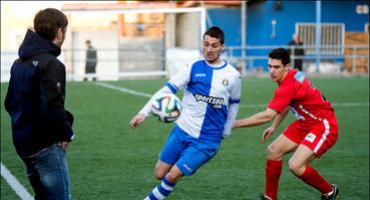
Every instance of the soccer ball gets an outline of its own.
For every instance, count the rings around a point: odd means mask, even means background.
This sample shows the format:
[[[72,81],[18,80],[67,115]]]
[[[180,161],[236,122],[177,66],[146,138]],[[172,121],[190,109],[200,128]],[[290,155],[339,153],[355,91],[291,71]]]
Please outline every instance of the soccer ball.
[[[171,93],[172,94],[165,94],[159,95],[155,97],[153,102],[151,108],[153,115],[158,117],[159,121],[167,123],[175,122],[180,115],[182,107],[181,102],[177,96]]]

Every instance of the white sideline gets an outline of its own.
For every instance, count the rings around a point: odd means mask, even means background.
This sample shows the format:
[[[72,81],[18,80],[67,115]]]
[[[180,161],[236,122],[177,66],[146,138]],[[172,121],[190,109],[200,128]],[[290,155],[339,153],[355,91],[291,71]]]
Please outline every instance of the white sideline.
[[[25,189],[23,185],[19,183],[19,182],[16,178],[5,166],[1,161],[1,175],[9,185],[16,193],[22,200],[32,200],[34,199],[29,192]]]
[[[96,85],[111,89],[120,91],[120,92],[132,94],[137,96],[141,96],[151,98],[151,96],[154,94],[145,93],[133,90],[126,88],[116,86],[106,83],[101,83],[97,82],[99,83],[95,83]],[[331,104],[335,107],[346,107],[365,106],[369,106],[369,102],[349,102],[345,103],[333,103]],[[265,107],[268,105],[266,104],[241,104],[240,107]]]

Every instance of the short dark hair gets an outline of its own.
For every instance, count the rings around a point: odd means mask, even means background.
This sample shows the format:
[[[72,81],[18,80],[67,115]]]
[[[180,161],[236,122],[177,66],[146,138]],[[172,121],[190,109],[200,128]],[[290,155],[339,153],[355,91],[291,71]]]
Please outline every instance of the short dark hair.
[[[213,26],[211,27],[204,33],[203,38],[207,35],[208,35],[215,38],[219,39],[220,43],[223,44],[224,44],[224,37],[225,39],[224,32],[220,28],[216,26]]]
[[[269,54],[269,58],[274,59],[281,60],[281,62],[285,65],[289,64],[290,62],[290,55],[288,51],[286,49],[282,48],[275,48],[277,49],[273,49]]]
[[[34,19],[34,29],[37,34],[41,37],[48,40],[53,41],[56,35],[59,28],[62,28],[63,32],[66,28],[68,24],[68,20],[65,14],[59,10],[54,8],[48,8],[43,10],[42,10],[37,13]]]

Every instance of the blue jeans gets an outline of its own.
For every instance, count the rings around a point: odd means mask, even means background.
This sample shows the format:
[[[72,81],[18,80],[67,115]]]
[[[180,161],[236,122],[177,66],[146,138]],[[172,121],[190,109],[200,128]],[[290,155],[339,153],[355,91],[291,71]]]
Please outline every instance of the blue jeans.
[[[23,159],[27,169],[27,175],[32,186],[34,191],[36,200],[70,200],[70,185],[68,167],[65,152],[58,144],[53,144],[53,145],[39,152],[35,155],[30,158]]]

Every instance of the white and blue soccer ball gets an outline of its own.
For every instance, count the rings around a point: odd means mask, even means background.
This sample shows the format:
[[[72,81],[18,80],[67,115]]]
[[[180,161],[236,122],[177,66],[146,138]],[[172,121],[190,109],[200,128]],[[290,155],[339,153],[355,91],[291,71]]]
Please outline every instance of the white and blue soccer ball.
[[[180,99],[175,95],[171,93],[169,94],[164,94],[156,96],[153,101],[151,108],[153,115],[158,117],[159,121],[167,123],[170,123],[176,121],[180,115],[181,114],[182,106]]]

